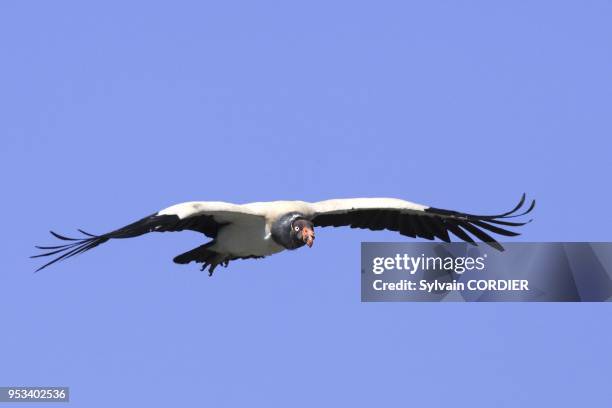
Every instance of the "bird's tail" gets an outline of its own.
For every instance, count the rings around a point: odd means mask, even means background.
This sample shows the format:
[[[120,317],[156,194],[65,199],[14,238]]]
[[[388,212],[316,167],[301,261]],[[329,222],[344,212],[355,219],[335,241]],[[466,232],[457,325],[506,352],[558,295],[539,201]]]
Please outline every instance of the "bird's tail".
[[[215,240],[205,244],[179,255],[173,259],[174,262],[180,264],[187,264],[193,261],[197,263],[203,263],[202,271],[209,267],[209,275],[212,275],[213,271],[219,264],[223,264],[226,266],[229,261],[225,255],[208,248],[215,244]]]

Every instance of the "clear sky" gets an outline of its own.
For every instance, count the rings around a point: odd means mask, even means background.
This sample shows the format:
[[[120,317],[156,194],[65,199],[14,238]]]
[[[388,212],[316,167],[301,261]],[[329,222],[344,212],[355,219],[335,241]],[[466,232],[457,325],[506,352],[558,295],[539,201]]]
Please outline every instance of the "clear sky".
[[[49,228],[68,234],[79,228],[101,234],[178,202],[190,200],[259,201],[278,199],[316,200],[354,196],[392,196],[438,207],[482,213],[510,209],[524,191],[538,200],[534,222],[523,229],[522,241],[610,241],[612,221],[609,183],[612,124],[612,5],[609,1],[317,2],[88,2],[2,1],[0,5],[0,160],[3,264],[0,275],[0,385],[68,385],[74,407],[145,406],[371,406],[397,404],[431,407],[601,406],[612,398],[609,385],[612,335],[609,304],[360,304],[360,241],[403,240],[390,232],[319,229],[315,246],[261,260],[237,262],[209,277],[194,265],[176,266],[171,257],[204,242],[196,233],[156,234],[112,243],[33,275],[39,262],[28,259],[34,244],[50,244]]]

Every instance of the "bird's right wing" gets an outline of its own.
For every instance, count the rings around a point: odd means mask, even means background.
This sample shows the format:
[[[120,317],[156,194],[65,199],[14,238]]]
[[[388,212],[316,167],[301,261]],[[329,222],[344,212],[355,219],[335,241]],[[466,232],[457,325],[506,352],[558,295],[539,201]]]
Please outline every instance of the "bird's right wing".
[[[37,269],[38,271],[57,262],[87,251],[111,239],[120,238],[131,238],[151,232],[162,232],[190,230],[200,232],[211,238],[215,238],[220,228],[227,224],[247,222],[256,219],[261,220],[264,216],[244,206],[221,202],[187,202],[172,206],[118,229],[102,235],[94,235],[79,229],[78,231],[85,236],[81,238],[71,238],[49,231],[53,236],[60,240],[68,242],[62,245],[50,246],[35,246],[45,252],[30,258],[46,257],[56,255],[54,259]]]
[[[315,226],[324,227],[331,226],[335,227],[344,226],[374,230],[387,230],[396,231],[405,236],[414,237],[419,237],[431,240],[437,238],[447,242],[451,241],[449,233],[470,244],[475,242],[470,234],[497,249],[503,250],[503,246],[486,231],[505,236],[515,236],[519,234],[504,227],[520,227],[530,221],[517,222],[508,220],[531,213],[535,205],[534,200],[521,212],[526,200],[524,193],[519,203],[510,211],[495,215],[478,215],[430,207],[403,200],[391,198],[366,198],[340,199],[323,201],[312,204],[313,214],[311,218]]]

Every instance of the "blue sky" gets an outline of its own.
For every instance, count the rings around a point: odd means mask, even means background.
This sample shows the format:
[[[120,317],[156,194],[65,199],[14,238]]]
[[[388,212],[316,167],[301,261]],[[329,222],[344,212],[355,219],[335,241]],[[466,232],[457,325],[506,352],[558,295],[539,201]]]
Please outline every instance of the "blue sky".
[[[607,304],[360,304],[359,248],[361,240],[402,241],[392,233],[319,229],[316,246],[262,260],[234,263],[210,279],[195,266],[174,266],[172,257],[203,242],[195,233],[158,234],[112,243],[33,275],[38,263],[28,259],[34,244],[50,243],[49,228],[68,234],[78,228],[103,233],[178,202],[190,200],[258,201],[278,199],[316,200],[354,196],[392,196],[438,207],[482,213],[509,209],[524,191],[538,200],[534,222],[523,229],[522,241],[609,241],[612,222],[607,175],[611,174],[612,27],[610,2],[309,2],[298,5],[285,2],[3,2],[0,6],[0,135],[4,256],[0,284],[3,332],[0,338],[0,385],[69,385],[72,392],[71,406],[102,407],[117,405],[285,406],[403,404],[422,406],[596,406],[610,400],[610,311]]]

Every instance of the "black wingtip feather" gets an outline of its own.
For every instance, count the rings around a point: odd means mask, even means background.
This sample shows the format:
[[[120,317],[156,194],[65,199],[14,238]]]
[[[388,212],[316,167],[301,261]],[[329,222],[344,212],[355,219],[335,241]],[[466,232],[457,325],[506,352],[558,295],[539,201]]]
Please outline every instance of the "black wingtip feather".
[[[55,231],[49,231],[53,236],[61,240],[68,241],[77,241],[80,240],[76,238],[72,238],[66,237],[54,232]]]
[[[62,260],[67,259],[89,250],[107,241],[109,239],[105,237],[100,237],[96,238],[87,238],[81,239],[73,244],[57,250],[37,255],[30,256],[33,258],[45,257],[62,253],[61,255],[38,268],[35,272],[37,272],[53,264]]]
[[[504,252],[505,250],[505,249],[500,243],[496,241],[488,242],[485,241],[484,243],[488,245],[501,252]]]
[[[76,230],[83,234],[90,237],[94,238],[98,238],[99,236],[89,233],[81,229],[78,229]]]
[[[86,236],[83,238],[72,238],[50,231],[50,234],[63,241],[70,241],[70,243],[54,246],[35,246],[36,248],[47,252],[40,254],[30,256],[31,259],[46,257],[59,254],[60,255],[47,263],[41,266],[34,271],[37,272],[55,263],[79,254],[88,250],[108,240],[110,238],[103,236],[98,236],[91,234],[79,229],[78,231]]]
[[[521,234],[497,226],[518,227],[533,222],[533,218],[522,222],[508,221],[508,219],[523,216],[532,212],[536,205],[536,201],[532,200],[525,210],[526,194],[523,193],[517,205],[510,211],[495,215],[478,215],[440,209],[431,207],[424,211],[435,218],[442,218],[450,231],[462,241],[471,242],[465,237],[469,237],[468,232],[481,241],[486,243],[498,250],[503,251],[504,249],[500,243],[485,232],[485,230],[503,236],[517,236]],[[520,211],[523,207],[524,211]]]

